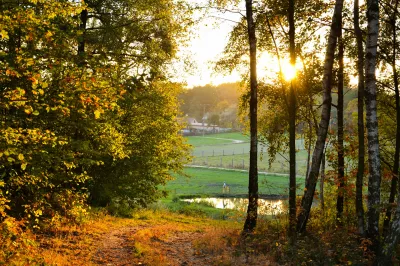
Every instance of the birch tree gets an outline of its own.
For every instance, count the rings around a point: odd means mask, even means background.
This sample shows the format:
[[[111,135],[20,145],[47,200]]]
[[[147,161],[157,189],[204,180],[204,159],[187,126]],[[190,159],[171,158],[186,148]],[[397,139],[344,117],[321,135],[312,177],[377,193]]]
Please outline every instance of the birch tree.
[[[368,237],[372,240],[373,244],[372,249],[377,252],[379,247],[379,214],[381,173],[380,150],[379,152],[377,107],[376,94],[376,76],[375,76],[379,26],[379,0],[368,0],[367,3],[367,21],[368,19],[365,63],[365,69],[366,81],[365,92],[366,114],[366,122],[368,141],[368,157],[369,169],[368,192]]]
[[[327,47],[324,66],[323,87],[324,91],[321,115],[321,119],[319,124],[317,140],[315,146],[313,154],[311,168],[307,178],[307,181],[303,197],[302,198],[301,207],[297,222],[297,232],[304,232],[309,216],[317,181],[325,145],[325,142],[329,125],[332,100],[331,94],[332,84],[332,76],[334,57],[334,52],[337,45],[337,40],[340,33],[340,27],[342,18],[343,0],[336,0]]]

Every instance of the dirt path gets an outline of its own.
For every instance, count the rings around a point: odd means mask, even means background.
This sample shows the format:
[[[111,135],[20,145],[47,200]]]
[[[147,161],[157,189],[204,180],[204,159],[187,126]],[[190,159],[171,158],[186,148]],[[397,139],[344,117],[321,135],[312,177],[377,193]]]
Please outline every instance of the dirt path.
[[[152,230],[148,227],[130,227],[124,227],[113,230],[104,236],[93,259],[93,263],[96,265],[111,265],[115,266],[130,265],[153,265],[153,263],[146,263],[146,257],[138,256],[135,252],[135,243],[134,239],[136,234],[142,230]],[[169,265],[173,266],[177,265],[210,265],[211,262],[209,257],[196,254],[192,244],[193,240],[198,239],[203,234],[198,232],[176,231],[170,233],[165,241],[157,238],[148,240],[153,242],[155,248],[158,256],[161,260],[154,265]]]
[[[133,251],[132,245],[129,240],[129,235],[134,234],[137,228],[131,227],[123,227],[112,231],[104,236],[94,257],[93,262],[98,265],[133,265],[131,260]]]

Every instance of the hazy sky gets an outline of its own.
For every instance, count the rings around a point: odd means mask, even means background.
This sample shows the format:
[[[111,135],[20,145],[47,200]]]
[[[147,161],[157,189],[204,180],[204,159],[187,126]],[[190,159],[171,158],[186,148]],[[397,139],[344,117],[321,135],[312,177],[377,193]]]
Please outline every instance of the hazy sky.
[[[192,67],[191,70],[185,68],[182,60],[176,63],[174,67],[176,73],[173,75],[175,81],[186,83],[188,88],[195,86],[203,86],[207,84],[217,85],[222,83],[240,81],[240,76],[238,72],[234,72],[230,74],[215,73],[214,69],[214,63],[221,55],[229,39],[229,34],[236,23],[240,21],[242,14],[227,12],[222,13],[214,9],[206,10],[206,14],[195,13],[196,19],[201,17],[192,30],[193,32],[187,47],[182,47],[179,55],[187,60]],[[259,78],[275,77],[279,69],[277,59],[273,56],[266,53],[258,54],[257,69]],[[290,66],[288,58],[283,58],[281,64],[283,73],[286,78],[291,71],[292,67]],[[206,5],[207,0],[187,0],[193,3]],[[242,1],[243,6],[239,7],[243,15],[245,12],[244,1]],[[301,63],[297,61],[296,68],[301,68]],[[355,78],[352,76],[351,83],[355,83]],[[361,4],[365,1],[360,0]]]
[[[204,18],[200,20],[192,30],[194,33],[189,42],[188,47],[183,47],[180,53],[182,57],[187,58],[193,67],[191,71],[185,69],[181,61],[175,67],[176,74],[174,79],[179,82],[187,83],[188,88],[195,86],[203,86],[207,84],[217,85],[222,83],[240,81],[240,75],[236,70],[231,74],[216,73],[213,69],[215,64],[214,63],[221,55],[229,39],[229,34],[234,26],[241,18],[241,14],[228,12],[222,13],[215,10],[209,10]],[[267,75],[275,75],[279,70],[276,58],[273,58],[267,54],[263,53],[258,55],[258,72],[260,77],[264,77]],[[284,72],[289,66],[288,62],[282,61],[282,65]],[[195,15],[200,16],[200,12]]]
[[[194,67],[191,72],[183,70],[182,63],[181,61],[178,68],[179,69],[177,78],[179,82],[186,82],[189,88],[196,86],[210,84],[217,85],[226,82],[232,82],[240,80],[240,75],[236,72],[229,75],[218,74],[213,71],[214,63],[221,55],[228,40],[230,32],[235,24],[233,21],[239,21],[241,16],[240,14],[222,13],[210,10],[207,14],[205,18],[200,20],[193,29],[194,33],[189,42],[188,47],[183,47],[180,54],[189,59],[190,62]],[[200,16],[199,12],[196,16]]]

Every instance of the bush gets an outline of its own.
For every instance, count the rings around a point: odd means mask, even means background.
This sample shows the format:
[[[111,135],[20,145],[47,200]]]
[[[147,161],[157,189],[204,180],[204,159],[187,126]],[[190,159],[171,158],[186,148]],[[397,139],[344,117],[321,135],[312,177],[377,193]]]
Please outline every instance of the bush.
[[[111,215],[128,218],[132,218],[133,217],[134,209],[129,203],[128,201],[123,199],[117,198],[116,198],[111,201],[111,202],[106,208]]]
[[[17,221],[13,218],[6,218],[0,224],[0,265],[16,265],[14,264],[23,265],[38,264],[42,264],[43,262],[38,256],[36,246],[33,235],[28,231],[24,231],[24,222]],[[24,261],[20,261],[22,257]]]

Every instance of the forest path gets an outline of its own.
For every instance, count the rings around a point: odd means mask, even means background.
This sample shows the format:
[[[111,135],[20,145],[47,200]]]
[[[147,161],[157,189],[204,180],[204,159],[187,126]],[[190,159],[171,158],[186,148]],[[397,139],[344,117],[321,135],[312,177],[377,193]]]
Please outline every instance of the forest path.
[[[172,230],[163,235],[159,238],[151,233],[155,232],[159,232],[159,225],[154,225],[144,226],[138,225],[136,226],[128,226],[115,229],[104,235],[100,241],[97,251],[92,260],[94,265],[108,265],[112,266],[131,265],[169,265],[173,266],[178,265],[208,265],[212,264],[210,258],[196,253],[192,242],[202,236],[203,232],[191,231]],[[143,246],[143,242],[153,248],[149,251]]]

